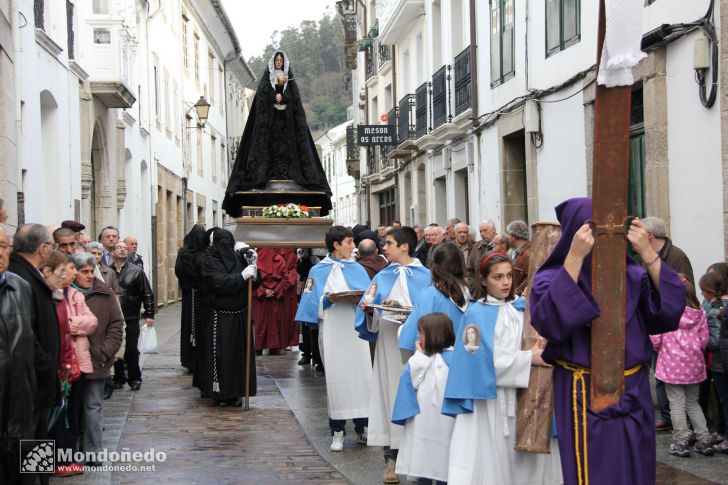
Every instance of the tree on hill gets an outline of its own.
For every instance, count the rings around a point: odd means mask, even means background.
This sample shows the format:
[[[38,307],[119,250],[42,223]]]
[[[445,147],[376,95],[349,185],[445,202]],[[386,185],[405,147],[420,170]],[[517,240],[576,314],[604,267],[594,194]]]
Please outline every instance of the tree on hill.
[[[310,129],[314,133],[319,133],[346,121],[346,112],[351,103],[351,74],[346,67],[343,47],[344,39],[343,28],[339,20],[328,11],[319,21],[303,21],[299,27],[290,27],[271,36],[279,38],[279,49],[285,52],[289,57],[294,75],[300,90]],[[273,44],[269,43],[261,56],[251,57],[248,64],[257,76],[261,76],[275,50]]]

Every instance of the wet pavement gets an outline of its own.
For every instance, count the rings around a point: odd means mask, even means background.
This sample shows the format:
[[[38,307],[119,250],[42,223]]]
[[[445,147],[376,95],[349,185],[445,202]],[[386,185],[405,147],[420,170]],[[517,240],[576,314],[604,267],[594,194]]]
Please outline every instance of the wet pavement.
[[[191,376],[179,364],[179,304],[161,310],[156,320],[161,353],[142,357],[144,384],[139,392],[117,391],[104,407],[105,423],[104,446],[111,450],[147,451],[151,448],[166,453],[166,461],[153,463],[155,470],[148,472],[110,472],[88,471],[83,475],[67,478],[52,478],[52,484],[143,484],[147,483],[214,484],[269,484],[286,483],[309,484],[381,484],[384,465],[381,449],[355,444],[352,423],[347,423],[348,438],[343,453],[331,453],[326,407],[325,378],[310,366],[297,366],[298,352],[283,352],[280,356],[258,356],[258,396],[251,398],[251,409],[247,411],[234,407],[214,408],[191,385]],[[709,457],[677,458],[667,454],[670,438],[669,434],[658,434],[658,484],[700,485],[714,483],[728,483],[728,454]]]

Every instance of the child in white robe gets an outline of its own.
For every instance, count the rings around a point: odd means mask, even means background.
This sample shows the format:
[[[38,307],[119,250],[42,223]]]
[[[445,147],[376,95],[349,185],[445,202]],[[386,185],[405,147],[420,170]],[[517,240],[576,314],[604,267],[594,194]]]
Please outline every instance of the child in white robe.
[[[472,295],[475,300],[465,313],[460,331],[461,335],[457,335],[453,359],[446,388],[443,412],[457,416],[451,440],[448,476],[450,485],[557,485],[563,483],[557,440],[551,439],[551,454],[528,453],[515,450],[516,412],[517,389],[528,387],[531,365],[546,365],[541,358],[543,348],[538,344],[529,350],[521,350],[522,343],[524,299],[514,297],[511,259],[503,253],[492,253],[484,257],[479,267],[479,278],[473,282]],[[482,380],[462,371],[474,369],[469,362],[489,347],[493,351],[487,371],[484,366]],[[492,384],[494,379],[495,389],[486,389],[485,383]],[[450,400],[451,396],[458,396],[459,400]],[[463,411],[453,411],[458,405]]]
[[[417,328],[419,332],[415,353],[409,360],[406,368],[401,377],[392,420],[396,424],[404,424],[404,430],[396,465],[396,474],[418,477],[418,484],[431,484],[434,480],[438,485],[447,483],[450,438],[455,421],[452,417],[441,414],[441,408],[455,336],[451,319],[443,312],[425,314],[418,321]]]

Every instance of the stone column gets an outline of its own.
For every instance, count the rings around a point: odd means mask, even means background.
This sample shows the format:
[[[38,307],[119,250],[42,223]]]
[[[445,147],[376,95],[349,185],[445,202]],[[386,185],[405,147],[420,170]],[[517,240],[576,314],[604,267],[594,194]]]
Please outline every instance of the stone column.
[[[728,49],[721,45],[720,51],[719,66],[720,71],[719,90],[719,103],[721,111],[721,135],[722,157],[723,204],[724,234],[724,259],[728,254],[728,71]],[[724,43],[728,36],[728,0],[720,0],[720,28],[719,37]]]
[[[645,165],[645,202],[647,215],[661,217],[669,227],[670,216],[669,203],[670,199],[669,188],[669,163],[667,137],[668,136],[666,66],[666,48],[661,48],[649,54],[634,70],[635,79],[642,79],[643,85],[644,119],[646,156]]]

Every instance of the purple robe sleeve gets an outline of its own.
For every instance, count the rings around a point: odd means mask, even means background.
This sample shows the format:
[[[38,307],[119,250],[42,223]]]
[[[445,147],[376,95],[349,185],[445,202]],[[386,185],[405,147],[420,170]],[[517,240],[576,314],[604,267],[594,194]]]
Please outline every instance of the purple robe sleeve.
[[[686,291],[684,285],[675,271],[667,265],[662,263],[660,273],[659,291],[655,286],[647,273],[639,267],[634,267],[636,271],[641,271],[640,313],[643,318],[648,334],[658,334],[673,331],[678,328],[681,317],[686,305]]]
[[[553,270],[547,270],[537,274],[535,278],[533,287],[529,295],[530,305],[531,323],[540,335],[552,343],[560,343],[569,339],[578,331],[589,324],[600,315],[599,307],[592,297],[578,285],[573,280],[565,269],[563,267]]]

